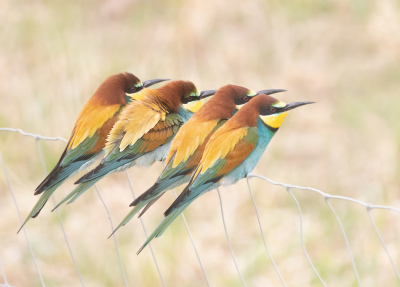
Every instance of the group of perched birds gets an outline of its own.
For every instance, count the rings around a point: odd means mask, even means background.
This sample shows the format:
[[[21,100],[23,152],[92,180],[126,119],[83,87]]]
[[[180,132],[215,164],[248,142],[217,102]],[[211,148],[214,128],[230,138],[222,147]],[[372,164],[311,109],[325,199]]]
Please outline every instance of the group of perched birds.
[[[289,110],[313,102],[298,102],[287,104],[270,96],[272,94],[285,91],[278,89],[255,91],[237,85],[226,85],[217,90],[208,90],[200,92],[191,81],[171,81],[157,89],[150,89],[150,85],[169,80],[157,79],[143,82],[131,73],[121,73],[109,77],[100,86],[79,114],[67,145],[56,166],[35,190],[35,194],[41,196],[22,226],[31,218],[37,217],[49,198],[65,180],[92,164],[98,157],[102,157],[101,163],[76,181],[77,187],[61,201],[53,210],[65,202],[72,203],[89,188],[101,179],[111,173],[125,170],[135,165],[149,166],[166,158],[164,170],[153,185],[130,204],[131,210],[118,226],[114,232],[131,220],[134,215],[141,211],[139,218],[167,191],[183,184],[187,184],[183,191],[165,212],[165,217],[139,250],[138,254],[153,238],[161,236],[174,219],[181,213],[196,199],[205,193],[223,185],[230,185],[245,177],[253,170],[270,141],[281,125]],[[190,108],[185,108],[184,104],[196,101],[200,103]],[[202,106],[201,99],[212,97]]]

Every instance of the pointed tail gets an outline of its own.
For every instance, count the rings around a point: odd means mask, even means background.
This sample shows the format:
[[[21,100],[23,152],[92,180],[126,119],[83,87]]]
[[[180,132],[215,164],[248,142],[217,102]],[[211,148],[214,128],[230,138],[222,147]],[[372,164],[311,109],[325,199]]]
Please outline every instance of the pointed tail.
[[[73,202],[79,197],[88,189],[92,186],[103,177],[99,177],[101,178],[97,178],[91,181],[85,182],[80,184],[70,193],[62,200],[60,201],[52,211],[53,211],[59,207],[61,205],[67,201],[69,202],[66,204],[69,204]]]
[[[20,228],[17,233],[18,234],[23,227],[28,221],[30,218],[34,218],[38,216],[40,212],[50,197],[54,192],[63,182],[63,181],[60,182],[52,186],[48,189],[44,191],[41,195],[39,199],[33,208],[24,222]]]
[[[166,192],[167,191],[176,187],[189,181],[190,177],[182,175],[180,176],[176,176],[172,178],[163,180],[155,183],[152,187],[135,199],[129,206],[135,206],[142,202],[146,201],[147,205],[142,211],[139,216],[140,217]]]
[[[153,192],[156,194],[149,195],[151,190],[151,192],[155,191],[158,186],[156,184],[147,191],[138,197],[128,206],[132,207],[134,207],[122,221],[112,233],[108,238],[109,238],[121,227],[128,223],[133,217],[136,213],[138,213],[144,206],[144,208],[138,217],[140,218],[165,192],[167,190],[161,190],[157,192]],[[147,198],[144,197],[147,195]]]
[[[142,202],[140,203],[134,207],[122,221],[115,229],[108,238],[109,238],[121,227],[125,225],[132,219],[134,215],[140,211],[147,203],[148,202]]]
[[[180,215],[183,211],[189,204],[188,204],[179,208],[172,212],[166,217],[163,220],[157,227],[138,251],[137,254],[138,255],[151,241],[154,238],[161,236],[172,222],[174,221],[176,217]]]
[[[147,204],[141,212],[138,217],[139,219],[155,202],[164,194],[162,194],[157,197],[148,202]]]

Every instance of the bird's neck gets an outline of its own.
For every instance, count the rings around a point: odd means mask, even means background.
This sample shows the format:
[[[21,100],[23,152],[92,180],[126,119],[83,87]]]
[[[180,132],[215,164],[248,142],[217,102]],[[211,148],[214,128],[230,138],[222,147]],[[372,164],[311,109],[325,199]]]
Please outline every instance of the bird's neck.
[[[229,96],[225,94],[220,94],[218,97],[214,96],[204,104],[202,108],[196,113],[196,118],[198,118],[206,121],[218,119],[227,119],[231,118],[234,113],[236,106],[234,100]]]
[[[180,106],[178,110],[178,113],[180,117],[181,117],[185,124],[191,117],[195,114],[190,111],[181,106]]]
[[[157,89],[151,90],[152,94],[168,106],[171,111],[175,113],[178,112],[179,107],[182,105],[181,99],[182,95],[185,92],[180,88],[175,87],[177,86],[171,85],[166,85]]]
[[[169,113],[177,113],[179,108],[181,104],[179,100],[174,100],[173,101],[174,97],[169,96],[165,93],[161,93],[158,89],[146,89],[144,98],[142,100],[143,102],[147,102],[150,106],[155,105],[163,110],[164,112]]]

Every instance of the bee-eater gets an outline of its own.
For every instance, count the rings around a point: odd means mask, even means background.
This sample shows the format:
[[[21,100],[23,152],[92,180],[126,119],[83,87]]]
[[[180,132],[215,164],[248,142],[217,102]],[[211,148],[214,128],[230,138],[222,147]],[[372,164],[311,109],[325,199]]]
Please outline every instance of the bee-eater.
[[[140,216],[157,200],[168,190],[176,187],[182,184],[189,182],[190,176],[199,163],[203,154],[206,144],[215,131],[223,125],[236,112],[238,108],[260,94],[271,94],[284,91],[285,90],[265,90],[256,92],[240,86],[232,85],[227,85],[220,88],[211,99],[200,108],[189,121],[182,126],[172,142],[171,147],[166,160],[164,170],[152,187],[142,194],[129,205],[134,207],[128,215],[124,219],[114,232],[129,221],[139,210],[146,206]]]
[[[105,156],[99,165],[79,179],[75,184],[80,184],[56,206],[56,208],[63,203],[70,199],[69,203],[73,202],[85,191],[105,176],[113,172],[123,171],[135,165],[144,166],[149,166],[157,160],[160,160],[167,155],[172,140],[183,123],[190,119],[193,114],[192,112],[182,107],[182,105],[193,101],[199,100],[212,95],[217,91],[213,90],[204,91],[200,93],[192,82],[186,81],[172,81],[157,89],[144,89],[141,93],[141,97],[134,102],[130,103],[122,113],[109,134],[105,148]]]
[[[37,216],[51,195],[68,177],[72,176],[92,163],[101,152],[105,145],[107,136],[113,126],[116,122],[121,111],[128,103],[134,101],[134,94],[151,85],[168,80],[164,79],[147,80],[143,82],[132,74],[127,72],[114,75],[107,78],[99,87],[80,112],[76,121],[67,145],[57,164],[49,174],[35,190],[35,195],[42,194],[40,198],[30,213],[22,226],[30,219]]]
[[[259,95],[254,99],[240,109],[237,113],[212,135],[207,144],[200,162],[193,174],[189,183],[178,197],[164,214],[165,217],[138,252],[138,255],[148,243],[155,237],[159,237],[180,213],[187,207],[197,198],[207,192],[217,188],[221,185],[230,185],[247,176],[254,168],[260,159],[268,144],[279,128],[290,110],[303,105],[309,104],[312,102],[299,102],[286,104],[268,95]]]

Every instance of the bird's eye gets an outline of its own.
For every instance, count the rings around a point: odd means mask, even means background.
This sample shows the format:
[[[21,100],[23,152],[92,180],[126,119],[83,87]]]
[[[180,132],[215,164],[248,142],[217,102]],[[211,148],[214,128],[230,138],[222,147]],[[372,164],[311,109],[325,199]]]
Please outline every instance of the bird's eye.
[[[131,92],[135,92],[137,88],[135,87],[131,87],[130,90]]]
[[[249,99],[249,97],[248,96],[244,96],[243,99],[246,103]]]
[[[270,110],[272,112],[276,112],[277,108],[273,107],[271,107]]]

